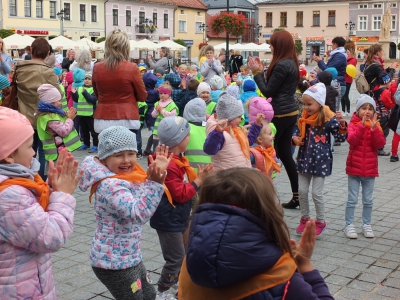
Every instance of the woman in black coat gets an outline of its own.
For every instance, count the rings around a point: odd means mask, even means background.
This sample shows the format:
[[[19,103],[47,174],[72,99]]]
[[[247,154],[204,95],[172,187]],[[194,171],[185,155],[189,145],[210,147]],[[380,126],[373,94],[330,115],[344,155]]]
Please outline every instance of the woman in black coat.
[[[243,55],[242,57],[240,51],[235,51],[235,54],[231,56],[231,60],[230,58],[231,64],[231,78],[233,74],[238,73],[240,72],[240,68],[243,64]]]
[[[292,35],[287,30],[283,30],[274,33],[270,39],[270,46],[273,57],[268,69],[265,78],[263,72],[264,67],[261,63],[259,58],[249,58],[247,63],[254,75],[254,79],[262,94],[267,98],[272,97],[272,104],[274,111],[274,117],[272,120],[277,130],[274,143],[276,152],[283,164],[287,172],[290,182],[293,195],[292,199],[287,203],[281,204],[285,208],[293,209],[299,206],[298,181],[298,176],[295,163],[292,156],[291,150],[291,146],[293,130],[297,120],[298,108],[294,96],[299,79],[299,66]]]

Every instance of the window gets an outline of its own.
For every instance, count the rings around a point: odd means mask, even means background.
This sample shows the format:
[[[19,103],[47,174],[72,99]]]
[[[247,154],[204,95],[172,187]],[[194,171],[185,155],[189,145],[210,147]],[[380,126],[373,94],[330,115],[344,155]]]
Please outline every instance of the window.
[[[359,7],[359,9],[367,9],[367,4],[360,4]]]
[[[358,30],[367,30],[367,16],[359,16],[359,19]]]
[[[39,18],[43,18],[43,11],[42,2],[43,4],[42,0],[36,0],[36,17]]]
[[[145,12],[141,11],[139,13],[139,24],[144,24],[145,18]]]
[[[396,15],[392,15],[391,18],[391,29],[389,30],[395,31],[396,29]]]
[[[70,16],[70,10],[71,4],[69,3],[64,3],[64,18],[65,20],[69,20],[71,19]]]
[[[97,22],[97,7],[96,5],[92,5],[91,8],[91,22]]]
[[[296,26],[302,27],[303,25],[303,11],[297,11],[296,14]]]
[[[25,17],[31,17],[31,0],[24,0],[24,11]]]
[[[313,11],[313,26],[320,26],[320,11]]]
[[[131,10],[126,10],[126,26],[131,26]]]
[[[287,12],[281,12],[280,15],[280,27],[287,27]]]
[[[373,8],[382,8],[382,4],[373,4]]]
[[[164,28],[168,28],[168,14],[164,14]]]
[[[381,26],[381,16],[373,16],[373,30],[380,30]]]
[[[202,23],[203,22],[196,22],[195,25],[195,33],[203,33],[202,28],[203,27],[200,27]]]
[[[390,6],[391,4],[391,8],[397,8],[397,3],[391,3]]]
[[[80,4],[80,20],[81,22],[85,22],[86,20],[86,5],[84,4]]]
[[[241,14],[245,16],[245,18],[249,19],[250,17],[250,12],[244,11],[238,11],[238,14]]]
[[[267,12],[266,15],[266,27],[272,27],[272,12]]]
[[[113,12],[112,16],[113,14],[113,24],[114,26],[118,26],[118,9],[113,9],[112,13]]]
[[[56,1],[50,1],[50,18],[52,19],[56,19]]]
[[[9,12],[10,16],[17,16],[17,11],[16,0],[9,0]]]
[[[152,17],[153,25],[157,25],[157,13],[153,13],[153,19]]]
[[[184,32],[188,31],[186,29],[186,21],[179,20],[179,27],[178,31],[180,32]]]
[[[332,10],[328,11],[328,26],[335,26],[336,12],[334,11],[330,11]]]

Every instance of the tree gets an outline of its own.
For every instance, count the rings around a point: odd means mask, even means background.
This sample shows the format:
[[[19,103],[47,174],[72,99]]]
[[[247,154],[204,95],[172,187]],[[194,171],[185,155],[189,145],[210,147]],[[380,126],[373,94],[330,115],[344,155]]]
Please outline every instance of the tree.
[[[295,46],[295,50],[297,54],[297,55],[301,54],[302,50],[303,52],[303,47],[301,41],[296,41],[294,45]]]
[[[272,31],[274,32],[276,32],[281,31],[286,29],[284,28],[277,27],[279,28],[276,28]]]
[[[0,32],[0,36],[1,38],[5,38],[14,34],[15,33],[11,30],[5,29],[1,29]]]
[[[397,46],[397,49],[400,50],[400,42]]]
[[[102,37],[100,38],[99,38],[95,41],[98,43],[100,43],[106,40],[106,37]]]
[[[211,30],[214,34],[218,35],[224,32],[232,36],[236,37],[241,36],[245,33],[246,27],[246,18],[243,14],[239,14],[224,12],[220,12],[222,13],[217,14],[211,18]]]
[[[183,46],[186,47],[186,43],[181,39],[175,39],[174,42]]]

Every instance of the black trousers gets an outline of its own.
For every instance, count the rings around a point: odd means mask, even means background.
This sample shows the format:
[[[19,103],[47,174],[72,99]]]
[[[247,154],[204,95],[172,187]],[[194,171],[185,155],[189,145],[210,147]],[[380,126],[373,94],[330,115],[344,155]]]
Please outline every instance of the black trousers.
[[[90,147],[90,135],[92,135],[93,145],[97,147],[98,145],[98,135],[99,134],[94,131],[94,120],[93,116],[79,116],[79,123],[80,125],[83,142],[85,145]]]
[[[344,94],[341,99],[342,111],[345,112],[350,112],[350,105],[349,92],[351,87],[351,83],[346,83],[346,89]]]

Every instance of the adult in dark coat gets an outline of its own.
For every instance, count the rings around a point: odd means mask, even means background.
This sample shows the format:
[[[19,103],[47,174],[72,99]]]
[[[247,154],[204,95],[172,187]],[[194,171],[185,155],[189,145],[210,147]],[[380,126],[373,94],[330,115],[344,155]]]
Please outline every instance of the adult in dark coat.
[[[69,69],[72,64],[75,60],[75,51],[73,49],[69,49],[68,54],[67,52],[67,57],[64,58],[62,62],[62,69],[65,69],[69,71]]]
[[[240,51],[237,50],[233,56],[231,56],[231,70],[232,68],[231,76],[231,78],[233,74],[238,73],[240,72],[240,68],[243,64],[243,57],[240,52]]]

